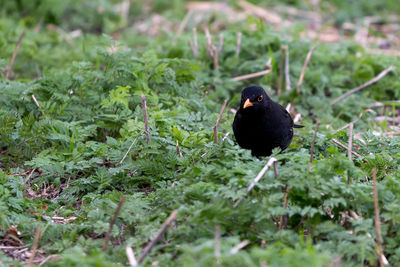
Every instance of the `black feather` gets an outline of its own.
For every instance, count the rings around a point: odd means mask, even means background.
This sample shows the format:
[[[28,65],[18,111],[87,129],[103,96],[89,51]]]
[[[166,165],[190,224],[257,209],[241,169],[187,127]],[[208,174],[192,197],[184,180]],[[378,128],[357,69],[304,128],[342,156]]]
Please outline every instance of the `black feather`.
[[[239,145],[243,148],[251,150],[253,156],[269,156],[274,148],[280,147],[282,151],[290,145],[293,137],[293,128],[300,128],[304,126],[294,124],[290,114],[280,105],[270,99],[263,88],[258,86],[251,86],[243,89],[241,99],[240,107],[236,114],[232,125],[235,137]]]

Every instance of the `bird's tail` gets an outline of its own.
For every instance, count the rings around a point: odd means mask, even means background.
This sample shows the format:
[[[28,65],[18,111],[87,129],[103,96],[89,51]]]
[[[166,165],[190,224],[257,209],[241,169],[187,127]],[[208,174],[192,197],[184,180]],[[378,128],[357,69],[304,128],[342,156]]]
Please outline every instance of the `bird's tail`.
[[[295,124],[294,123],[293,128],[302,128],[305,126],[301,125]]]

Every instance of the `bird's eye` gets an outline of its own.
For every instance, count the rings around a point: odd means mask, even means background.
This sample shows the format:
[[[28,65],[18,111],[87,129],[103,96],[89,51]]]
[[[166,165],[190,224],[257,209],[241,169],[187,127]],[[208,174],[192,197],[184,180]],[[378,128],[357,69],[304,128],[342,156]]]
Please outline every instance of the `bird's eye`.
[[[263,96],[259,96],[257,99],[258,102],[261,102],[263,100]]]

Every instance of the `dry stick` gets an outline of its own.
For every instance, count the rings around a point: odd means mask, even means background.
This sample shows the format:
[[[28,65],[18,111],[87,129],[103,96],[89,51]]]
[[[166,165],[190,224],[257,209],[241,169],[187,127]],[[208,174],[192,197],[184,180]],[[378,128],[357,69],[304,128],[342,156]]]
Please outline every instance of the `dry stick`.
[[[192,41],[189,36],[188,41],[190,47],[192,51],[193,56],[197,57],[198,55],[198,45],[197,36],[197,32],[196,28],[193,28],[193,44]]]
[[[24,183],[26,184],[32,176],[33,174],[36,170],[36,168],[34,168],[30,173],[27,178],[25,182]]]
[[[290,111],[291,107],[292,107],[290,102],[289,102],[286,107],[287,108],[285,108],[288,113],[290,113]]]
[[[216,48],[213,44],[212,42],[212,38],[210,33],[208,29],[209,28],[205,28],[205,32],[207,43],[207,47],[208,55],[213,58],[213,61],[214,69],[217,70],[219,69],[218,57],[218,53]]]
[[[278,175],[278,165],[276,160],[273,164],[274,170],[274,178],[277,179]]]
[[[264,70],[259,72],[243,75],[231,78],[231,80],[235,81],[239,81],[243,80],[257,77],[265,75],[270,73],[271,71],[271,69],[266,69],[268,70]]]
[[[293,122],[296,123],[300,121],[301,119],[301,113],[297,113],[293,119]]]
[[[352,160],[352,149],[353,133],[353,123],[350,123],[349,126],[349,130],[348,147],[348,156],[349,160]]]
[[[41,227],[38,227],[36,231],[32,247],[31,249],[31,253],[27,266],[30,267],[33,265],[34,257],[35,259],[35,254],[36,254],[40,239],[41,233]]]
[[[290,190],[290,187],[288,186],[286,186],[286,190],[285,191],[283,207],[286,209],[288,204],[288,198]],[[283,224],[286,224],[287,222],[284,222],[284,217],[288,216],[286,215],[281,215],[280,218],[279,229],[283,229],[287,226]],[[287,221],[287,219],[285,220]]]
[[[214,255],[218,263],[220,256],[221,258],[220,243],[220,235],[221,237],[220,231],[220,227],[217,223],[217,225],[215,225],[214,240]]]
[[[212,44],[212,39],[209,31],[208,28],[205,28],[205,32],[207,49],[209,57],[213,57]]]
[[[178,211],[176,210],[174,210],[167,219],[161,227],[159,231],[157,233],[153,238],[150,243],[146,246],[138,262],[140,264],[142,263],[145,257],[149,254],[151,250],[168,227],[176,217],[178,215]]]
[[[0,246],[0,249],[11,249],[9,250],[21,249],[24,247],[22,246]]]
[[[242,33],[240,32],[237,33],[237,37],[236,50],[235,55],[238,57],[240,53],[241,41]]]
[[[40,110],[40,106],[35,96],[32,94],[32,96],[31,96],[35,104],[38,108],[40,111],[43,116],[44,114],[44,112]]]
[[[218,50],[217,51],[218,55],[220,55],[222,51],[223,47],[224,37],[223,33],[220,33],[219,38]]]
[[[378,249],[379,263],[380,267],[384,267],[383,260],[383,254],[382,241],[380,225],[381,225],[380,220],[379,210],[378,199],[377,185],[376,168],[372,168],[373,188],[374,207],[375,213],[375,224],[376,238]]]
[[[342,127],[335,131],[336,134],[337,132],[345,129],[351,125],[349,124],[353,124],[353,125],[361,119],[363,115],[367,112],[374,112],[373,110],[369,109],[365,110],[365,111],[360,113],[359,117],[355,120],[354,120],[351,122]]]
[[[214,136],[214,143],[217,144],[218,144],[218,134],[217,129],[219,125],[223,115],[224,110],[225,110],[228,100],[229,99],[225,99],[225,100],[222,106],[217,120],[216,123],[213,128]]]
[[[284,61],[285,55],[284,56],[285,51],[282,46],[281,48],[280,58],[279,69],[279,75],[278,82],[277,95],[279,96],[281,94],[283,82],[284,65]]]
[[[183,156],[180,150],[179,143],[177,139],[176,141],[176,150],[179,157],[182,158]]]
[[[15,49],[12,56],[11,60],[10,65],[7,70],[7,72],[5,78],[7,81],[8,79],[10,74],[13,68],[17,54],[21,44],[23,38],[25,33],[25,30],[23,30],[20,35]]]
[[[193,56],[195,56],[194,46],[189,36],[188,40],[188,44],[192,52]]]
[[[138,135],[131,144],[127,151],[119,163],[122,164],[122,163],[125,159],[129,153],[133,146],[136,142],[139,136],[140,136],[138,133]]]
[[[146,98],[144,94],[141,95],[142,101],[142,106],[144,118],[145,128],[146,139],[148,144],[150,143],[150,138],[148,122],[147,107],[146,102]]]
[[[102,250],[103,252],[106,251],[111,235],[113,226],[115,223],[121,208],[125,200],[125,196],[123,195],[122,195],[119,202],[117,207],[111,220],[109,225],[109,229],[105,236],[104,244],[103,245]]]
[[[285,76],[286,90],[291,90],[291,83],[289,73],[289,49],[287,45],[286,45],[282,47],[285,51]]]
[[[247,189],[246,195],[245,196],[250,192],[263,176],[268,169],[272,166],[275,161],[277,161],[277,159],[273,157],[272,156],[264,167],[258,174],[251,184],[249,186]],[[243,197],[239,199],[234,203],[233,208],[236,208],[241,201],[242,201],[244,197]]]
[[[315,130],[313,136],[310,152],[310,163],[314,162],[313,161],[314,149],[315,145],[315,141],[318,129],[320,122],[321,121],[317,121],[316,123]]]
[[[126,249],[126,253],[128,260],[130,266],[136,266],[138,265],[133,249],[129,246],[127,246]]]
[[[239,252],[238,251],[248,245],[250,242],[249,240],[245,240],[241,242],[237,245],[233,247],[230,251],[231,254],[235,254]]]
[[[332,101],[330,105],[332,106],[346,98],[351,95],[373,84],[380,80],[382,78],[390,72],[394,70],[394,66],[390,66],[375,77],[371,80],[358,87],[351,90],[347,92],[341,96]]]
[[[312,54],[315,49],[317,45],[317,44],[318,43],[314,44],[308,53],[305,60],[301,73],[296,89],[297,93],[300,93],[300,88],[303,82],[304,77],[306,69],[311,58]]]
[[[345,149],[348,150],[348,147],[341,143],[337,140],[336,139],[332,139],[333,142]],[[351,152],[352,154],[358,157],[361,157],[361,155],[356,152],[352,151]]]
[[[271,65],[272,61],[272,60],[270,56],[264,66],[269,69],[273,68],[272,67],[272,63]]]
[[[185,16],[183,20],[182,21],[182,22],[179,26],[178,30],[177,31],[177,36],[180,36],[185,28],[189,20],[189,19],[193,12],[193,10],[190,10]]]
[[[197,33],[197,29],[195,28],[192,29],[193,35],[193,50],[194,48],[193,53],[196,58],[198,55],[198,44]]]
[[[261,248],[264,249],[265,249],[266,241],[263,239],[261,242]]]
[[[214,69],[217,70],[219,69],[218,54],[216,47],[213,45],[212,44],[211,48],[213,59],[213,61]]]
[[[223,141],[229,136],[230,132],[228,132],[222,137],[222,141]]]
[[[349,125],[349,129],[348,146],[348,157],[351,162],[352,159],[352,150],[353,144],[352,146],[353,138],[353,123],[350,123]],[[347,172],[347,184],[350,184],[351,182],[350,172],[348,170]]]

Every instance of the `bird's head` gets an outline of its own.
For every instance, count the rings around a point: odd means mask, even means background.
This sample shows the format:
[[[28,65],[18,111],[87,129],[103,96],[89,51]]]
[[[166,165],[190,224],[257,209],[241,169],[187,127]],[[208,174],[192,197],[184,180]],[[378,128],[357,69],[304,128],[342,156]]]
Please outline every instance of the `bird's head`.
[[[268,106],[271,99],[268,96],[263,88],[258,86],[251,86],[244,88],[242,92],[240,108],[241,109],[245,111],[251,111],[255,112],[265,110]]]

